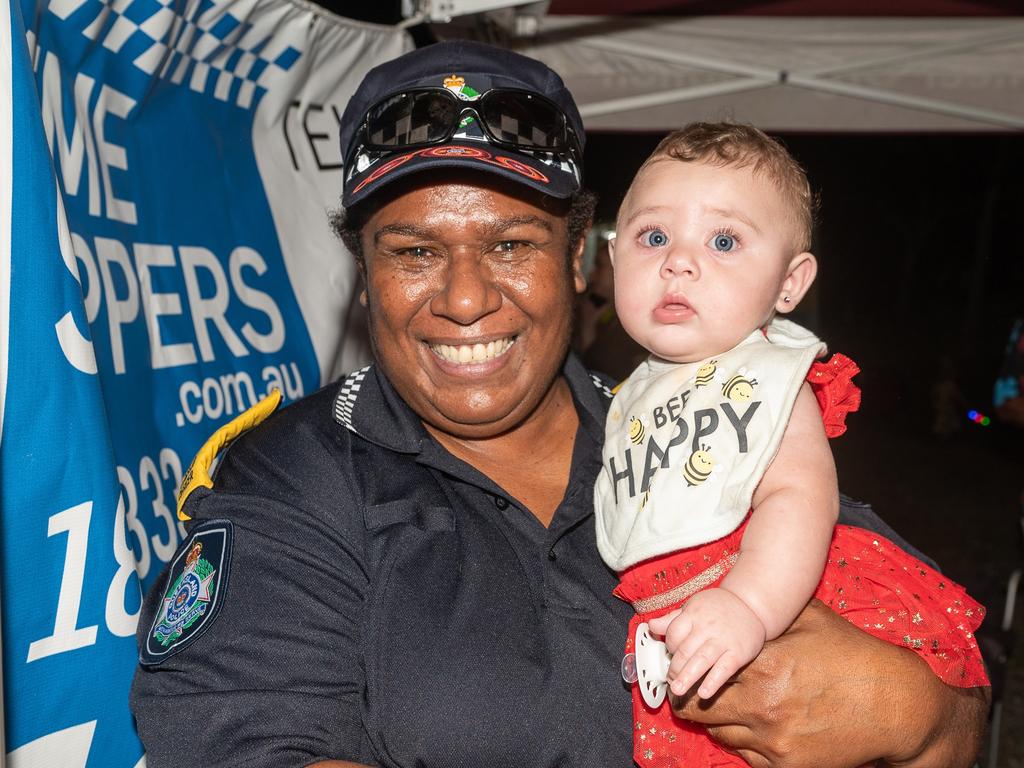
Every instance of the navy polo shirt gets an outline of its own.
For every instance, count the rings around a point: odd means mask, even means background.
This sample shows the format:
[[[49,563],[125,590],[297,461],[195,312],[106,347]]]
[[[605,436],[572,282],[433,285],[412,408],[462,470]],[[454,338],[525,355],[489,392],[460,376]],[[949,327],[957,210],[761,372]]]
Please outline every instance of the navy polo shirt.
[[[619,671],[630,608],[610,594],[617,581],[596,552],[592,492],[599,466],[608,388],[571,356],[563,369],[580,416],[568,488],[548,528],[487,477],[441,448],[373,366],[284,409],[236,442],[222,459],[213,491],[198,490],[189,500],[190,532],[180,551],[189,551],[193,533],[229,523],[232,536],[228,576],[219,587],[217,614],[176,651],[143,660],[133,685],[132,703],[151,768],[175,764],[300,766],[328,757],[393,766],[632,766],[631,701]],[[165,574],[148,595],[139,624],[139,642],[144,648],[169,585]]]
[[[210,561],[181,582],[179,569],[158,579],[144,603],[138,632],[142,661],[130,697],[151,768],[175,765],[303,766],[328,757],[386,766],[547,768],[551,766],[631,766],[631,700],[618,672],[631,608],[610,594],[617,581],[596,551],[592,494],[610,391],[571,355],[563,368],[579,417],[568,488],[548,528],[487,477],[441,448],[375,367],[362,370],[279,412],[235,443],[222,459],[214,489],[194,491],[186,506],[194,521],[173,563]],[[844,505],[845,522],[879,528],[871,510]],[[198,614],[205,582],[209,609],[176,642],[167,639]],[[191,557],[197,542],[205,545],[202,556]],[[181,597],[181,606],[172,608],[168,595]]]

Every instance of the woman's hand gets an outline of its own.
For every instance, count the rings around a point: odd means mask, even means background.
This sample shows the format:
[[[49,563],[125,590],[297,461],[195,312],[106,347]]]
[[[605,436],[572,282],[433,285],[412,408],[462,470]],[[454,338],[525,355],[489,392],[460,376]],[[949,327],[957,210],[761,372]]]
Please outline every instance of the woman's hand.
[[[713,738],[745,759],[754,768],[852,768],[868,764],[917,768],[964,768],[971,765],[979,749],[988,705],[988,689],[963,689],[947,686],[912,652],[882,641],[856,628],[814,599],[782,636],[766,644],[762,652],[711,700],[701,700],[693,689],[683,697],[672,697],[673,710],[682,718],[704,724]]]

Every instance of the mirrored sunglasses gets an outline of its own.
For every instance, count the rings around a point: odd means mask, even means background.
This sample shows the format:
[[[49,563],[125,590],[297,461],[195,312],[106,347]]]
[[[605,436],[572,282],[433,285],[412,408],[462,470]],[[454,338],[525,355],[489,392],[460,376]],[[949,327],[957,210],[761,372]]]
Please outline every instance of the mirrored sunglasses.
[[[491,89],[472,101],[462,100],[446,88],[417,88],[394,94],[379,102],[368,110],[361,130],[362,148],[377,151],[392,151],[427,147],[447,142],[462,128],[467,128],[475,119],[489,142],[511,149],[544,152],[572,156],[578,161],[582,159],[578,140],[560,109],[546,98],[530,91],[502,88]]]

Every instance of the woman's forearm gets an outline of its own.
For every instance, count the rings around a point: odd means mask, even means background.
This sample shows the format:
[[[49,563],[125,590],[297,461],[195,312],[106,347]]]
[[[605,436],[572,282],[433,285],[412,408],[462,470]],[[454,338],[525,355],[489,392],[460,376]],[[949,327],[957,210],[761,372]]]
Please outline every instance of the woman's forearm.
[[[900,648],[905,674],[898,673],[884,695],[890,704],[886,707],[894,749],[880,765],[906,768],[967,768],[973,764],[981,746],[990,699],[990,688],[958,688],[943,683],[917,655]]]

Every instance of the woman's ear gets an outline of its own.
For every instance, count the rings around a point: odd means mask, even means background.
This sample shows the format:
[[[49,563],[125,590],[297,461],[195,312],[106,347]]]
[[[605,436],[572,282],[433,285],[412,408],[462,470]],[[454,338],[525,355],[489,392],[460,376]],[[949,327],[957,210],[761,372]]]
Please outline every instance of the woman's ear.
[[[359,278],[362,284],[362,288],[359,294],[358,298],[359,304],[365,308],[368,307],[367,280],[366,267],[365,260],[361,257],[357,257],[355,261]]]
[[[815,256],[809,252],[803,252],[793,257],[788,266],[786,276],[781,286],[775,308],[779,313],[787,313],[793,310],[802,299],[815,279],[817,270],[817,262]]]
[[[586,242],[586,237],[581,237],[572,252],[572,273],[574,280],[574,289],[577,294],[581,294],[585,292],[587,287],[586,277],[584,276],[582,266],[583,258]]]

